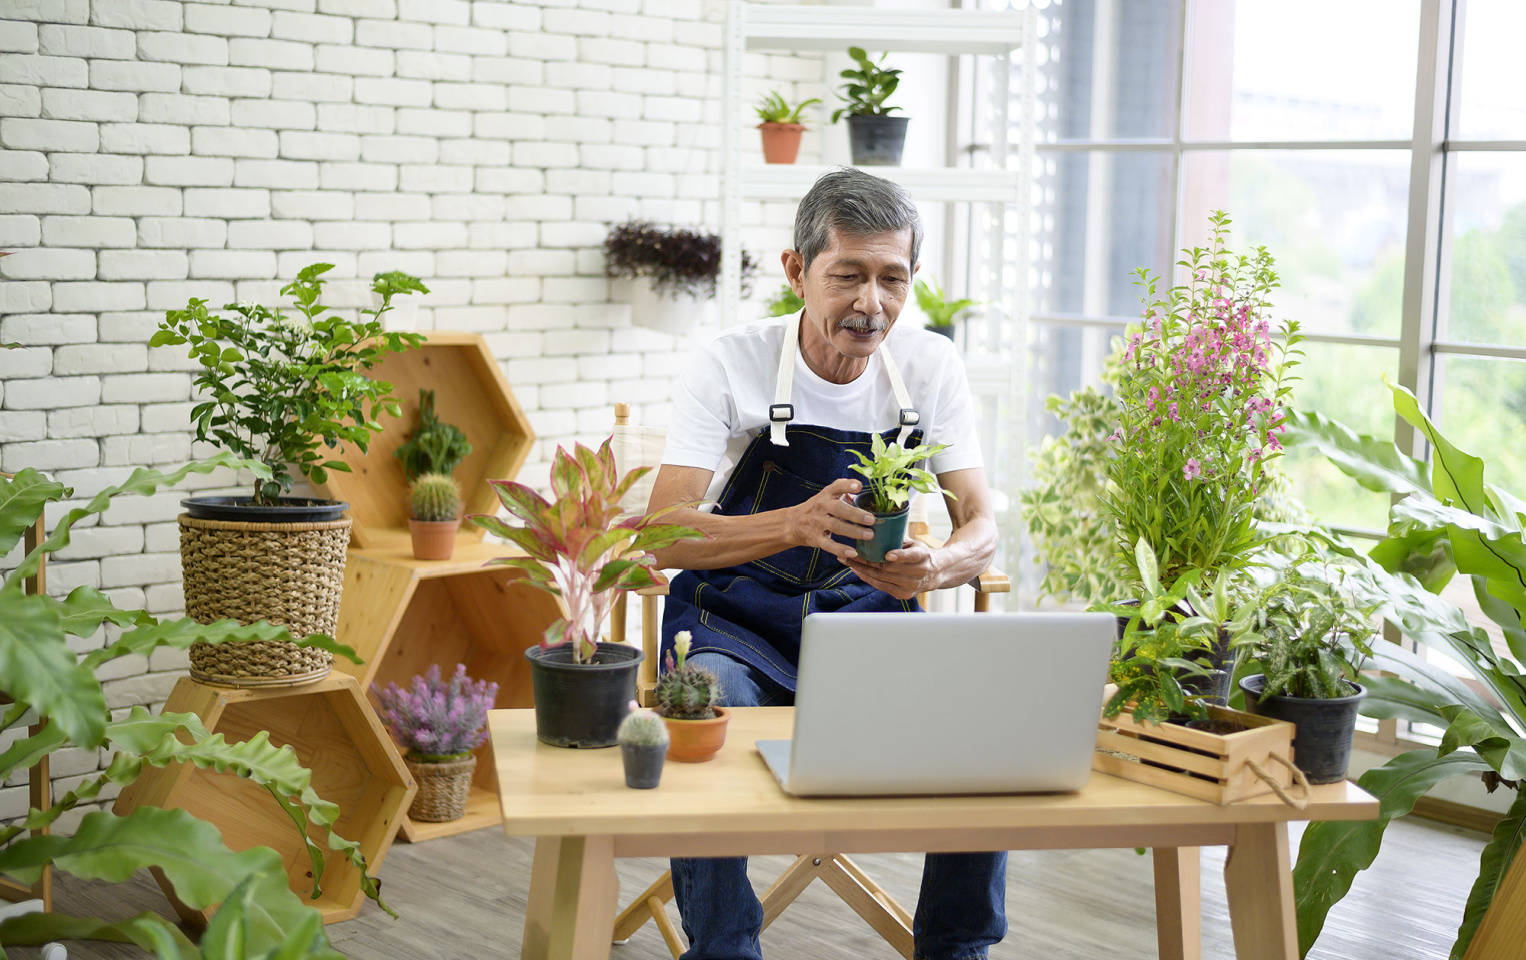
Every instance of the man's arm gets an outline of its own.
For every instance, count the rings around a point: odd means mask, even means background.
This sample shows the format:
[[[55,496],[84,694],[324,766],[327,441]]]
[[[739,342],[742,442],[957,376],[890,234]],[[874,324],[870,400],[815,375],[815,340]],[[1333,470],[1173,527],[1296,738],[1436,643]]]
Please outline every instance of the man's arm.
[[[711,569],[740,565],[797,546],[819,547],[846,561],[858,557],[854,549],[831,538],[831,534],[860,539],[870,538],[873,516],[843,499],[858,493],[862,486],[857,480],[839,479],[806,501],[793,507],[743,516],[721,516],[691,508],[677,510],[663,518],[667,522],[687,525],[708,535],[703,541],[683,541],[653,554],[662,568]],[[678,503],[703,500],[714,473],[701,468],[662,465],[655,481],[648,510],[656,510]]]
[[[983,469],[976,467],[938,475],[939,483],[958,499],[946,499],[954,530],[944,545],[935,550],[918,541],[908,539],[902,548],[889,552],[885,563],[875,563],[854,559],[844,560],[863,581],[900,599],[909,599],[920,593],[966,583],[976,578],[988,568],[995,553],[997,530]]]

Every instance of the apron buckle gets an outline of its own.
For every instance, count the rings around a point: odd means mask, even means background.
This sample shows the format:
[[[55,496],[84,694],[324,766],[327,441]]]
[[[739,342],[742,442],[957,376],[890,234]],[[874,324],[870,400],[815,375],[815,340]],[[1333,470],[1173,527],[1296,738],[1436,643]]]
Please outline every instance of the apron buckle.
[[[785,423],[793,420],[795,415],[794,407],[792,403],[777,403],[769,405],[769,419],[771,423]]]

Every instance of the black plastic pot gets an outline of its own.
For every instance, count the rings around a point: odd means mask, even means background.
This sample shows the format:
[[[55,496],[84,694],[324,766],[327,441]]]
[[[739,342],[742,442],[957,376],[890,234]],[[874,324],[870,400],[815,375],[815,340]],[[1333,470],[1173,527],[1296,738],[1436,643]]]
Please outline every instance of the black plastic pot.
[[[887,552],[898,549],[904,545],[908,525],[909,505],[894,513],[884,514],[874,511],[866,502],[872,495],[867,491],[855,497],[855,505],[874,514],[873,535],[871,539],[858,541],[853,545],[861,558],[871,562],[880,563],[885,561]]]
[[[863,115],[854,115],[847,118],[850,138],[850,149],[853,166],[900,166],[909,118],[905,117]]]
[[[652,789],[659,785],[668,746],[664,744],[648,745],[621,744],[621,751],[626,783],[629,788],[640,789]]]
[[[954,328],[952,324],[938,325],[929,324],[925,326],[926,330],[945,337],[952,341],[954,338]]]
[[[192,519],[234,521],[264,523],[304,523],[327,522],[340,519],[342,512],[349,507],[348,502],[287,497],[280,498],[275,505],[254,505],[251,497],[214,496],[182,499],[181,504]]]
[[[1344,779],[1348,768],[1351,747],[1360,703],[1368,693],[1360,684],[1346,683],[1357,692],[1349,696],[1331,699],[1311,699],[1276,695],[1263,698],[1261,692],[1265,684],[1265,675],[1257,674],[1242,679],[1238,685],[1244,693],[1248,712],[1290,722],[1296,726],[1293,742],[1294,762],[1312,784],[1334,783]]]
[[[1179,682],[1185,692],[1199,696],[1207,703],[1222,706],[1226,705],[1231,689],[1236,657],[1231,647],[1227,631],[1221,628],[1216,642],[1209,651],[1210,673],[1206,676],[1193,674],[1180,676]],[[1130,618],[1120,616],[1116,618],[1116,638],[1122,643]],[[1137,599],[1120,602],[1126,606],[1138,606]],[[1129,651],[1123,651],[1125,656],[1129,655]]]
[[[572,644],[567,643],[548,648],[537,646],[526,649],[525,656],[530,663],[538,739],[553,746],[579,748],[601,748],[616,745],[618,726],[629,711],[629,703],[636,698],[638,667],[645,656],[640,649],[622,644],[599,643],[592,663],[580,664],[573,662]]]

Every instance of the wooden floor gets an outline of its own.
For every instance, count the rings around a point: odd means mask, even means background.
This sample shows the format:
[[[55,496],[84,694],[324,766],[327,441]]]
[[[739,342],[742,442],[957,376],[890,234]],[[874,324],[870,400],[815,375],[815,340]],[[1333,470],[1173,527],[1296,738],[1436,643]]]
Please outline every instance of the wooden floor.
[[[327,928],[337,949],[352,960],[486,960],[518,958],[532,850],[532,842],[485,830],[415,845],[395,844],[381,871],[384,895],[403,918],[394,922],[369,903],[359,918]],[[1015,852],[1010,859],[1008,892],[1009,936],[990,953],[993,960],[1149,960],[1156,957],[1150,860],[1128,850]],[[1380,858],[1336,909],[1309,960],[1439,960],[1446,957],[1477,869],[1484,835],[1411,819],[1390,826]],[[897,956],[819,882],[763,935],[766,957],[819,960],[896,960]],[[121,917],[148,910],[171,914],[152,879],[142,874],[130,884],[114,886],[57,878],[58,909]],[[1209,960],[1233,958],[1222,887],[1223,848],[1204,850],[1204,957]],[[914,905],[921,869],[921,855],[863,855],[857,861],[908,908]],[[648,924],[629,944],[613,948],[613,960],[668,960],[659,934]],[[665,861],[620,860],[622,894],[629,898],[658,876]],[[141,958],[143,953],[123,945],[70,944],[70,960]],[[788,857],[754,858],[751,875],[759,891],[787,865]]]

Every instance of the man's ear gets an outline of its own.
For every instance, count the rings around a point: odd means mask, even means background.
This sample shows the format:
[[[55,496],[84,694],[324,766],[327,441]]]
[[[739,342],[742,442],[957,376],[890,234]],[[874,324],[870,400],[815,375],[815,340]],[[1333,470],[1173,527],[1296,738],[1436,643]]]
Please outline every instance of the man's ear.
[[[803,259],[796,250],[784,250],[780,256],[786,279],[796,296],[803,297],[803,288],[805,272]]]

